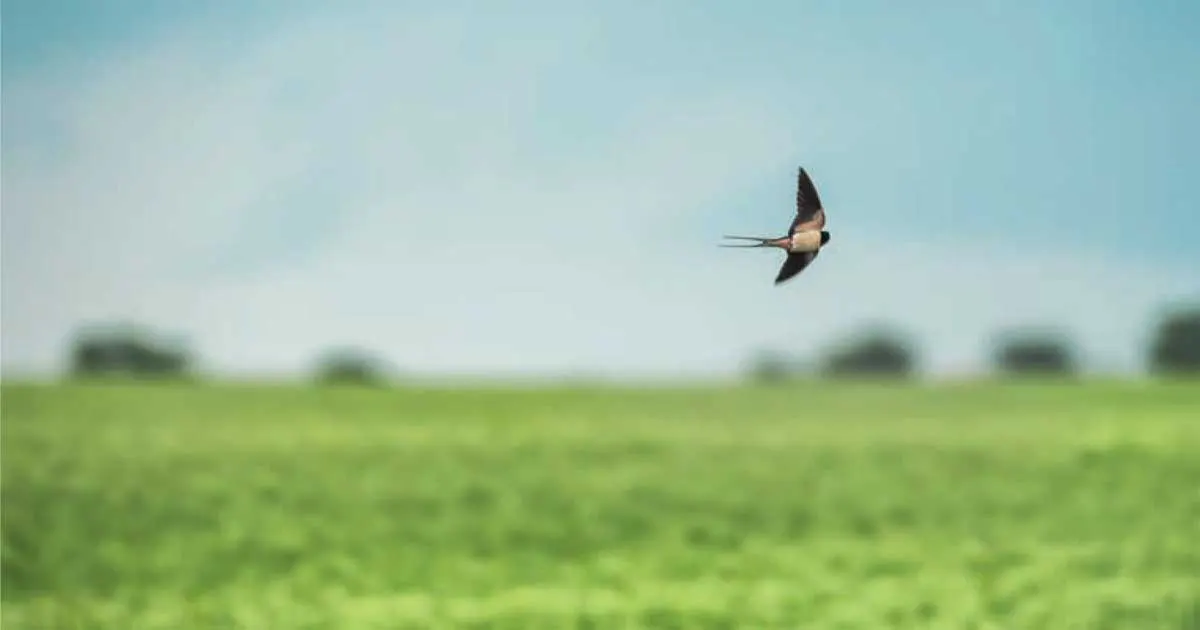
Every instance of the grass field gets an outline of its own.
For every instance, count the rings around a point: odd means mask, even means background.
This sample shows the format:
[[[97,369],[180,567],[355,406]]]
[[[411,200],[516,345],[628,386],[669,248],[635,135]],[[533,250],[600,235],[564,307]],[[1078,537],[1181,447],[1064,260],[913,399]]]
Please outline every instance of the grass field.
[[[1200,384],[1026,384],[923,387],[853,384],[703,390],[599,389],[387,391],[219,386],[4,386],[3,395],[3,629],[66,628],[159,629],[426,628],[991,628],[1013,630],[1085,628],[1200,629]]]

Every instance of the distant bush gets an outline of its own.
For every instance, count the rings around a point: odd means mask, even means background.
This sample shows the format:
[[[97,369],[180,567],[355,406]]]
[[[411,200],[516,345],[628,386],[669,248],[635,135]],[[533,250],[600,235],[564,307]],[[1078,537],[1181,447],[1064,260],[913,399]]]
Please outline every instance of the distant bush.
[[[1162,318],[1150,346],[1148,360],[1151,370],[1158,373],[1189,373],[1194,374],[1200,372],[1200,306],[1174,309]]]
[[[749,376],[752,381],[771,384],[783,382],[792,378],[797,370],[791,361],[784,355],[774,351],[765,350],[759,352],[750,361]]]
[[[821,370],[824,375],[833,377],[850,376],[871,376],[906,377],[916,370],[916,354],[912,344],[904,334],[896,330],[880,326],[873,326],[850,340],[839,345],[825,357]]]
[[[1002,373],[1014,375],[1062,375],[1075,373],[1078,369],[1078,362],[1071,345],[1065,334],[1047,330],[1043,331],[1024,330],[1005,333],[999,336],[993,356],[993,363],[996,369]]]
[[[316,370],[316,380],[321,383],[334,384],[379,385],[387,381],[387,371],[384,362],[369,352],[359,348],[343,347],[327,351],[318,360]]]
[[[139,325],[126,323],[107,323],[86,326],[77,332],[72,342],[70,365],[71,374],[76,377],[122,376],[127,377],[176,377],[185,375],[191,370],[192,358],[182,342]]]

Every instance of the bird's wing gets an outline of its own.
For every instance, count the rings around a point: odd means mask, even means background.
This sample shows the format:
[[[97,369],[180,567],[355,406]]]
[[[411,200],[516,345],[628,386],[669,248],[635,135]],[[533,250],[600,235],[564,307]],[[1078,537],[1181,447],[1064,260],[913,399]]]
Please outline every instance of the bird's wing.
[[[815,186],[806,171],[802,166],[798,172],[796,194],[796,215],[790,227],[789,235],[801,230],[822,230],[825,225],[825,213]]]
[[[784,282],[795,276],[805,269],[817,256],[819,252],[799,252],[795,253],[789,253],[779,271],[775,280],[776,285]]]

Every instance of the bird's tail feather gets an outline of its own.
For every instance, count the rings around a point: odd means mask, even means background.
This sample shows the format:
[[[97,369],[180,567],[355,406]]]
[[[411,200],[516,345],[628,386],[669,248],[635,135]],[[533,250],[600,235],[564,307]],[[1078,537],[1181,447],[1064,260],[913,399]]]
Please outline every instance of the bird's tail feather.
[[[771,239],[762,237],[748,236],[724,235],[724,238],[749,241],[758,241],[754,243],[740,244],[724,243],[719,245],[722,247],[753,248],[760,247],[764,247],[770,244]]]

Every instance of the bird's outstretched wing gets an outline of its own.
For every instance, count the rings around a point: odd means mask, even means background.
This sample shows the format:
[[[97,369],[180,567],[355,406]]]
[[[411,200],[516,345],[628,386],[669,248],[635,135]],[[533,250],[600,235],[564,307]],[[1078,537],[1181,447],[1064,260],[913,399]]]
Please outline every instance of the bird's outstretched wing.
[[[796,215],[789,229],[789,235],[801,230],[822,230],[825,225],[825,213],[815,186],[806,171],[802,166],[798,171],[796,195]]]
[[[817,256],[819,252],[799,252],[795,253],[789,253],[778,273],[774,283],[778,285],[790,279],[798,274],[806,268]]]

